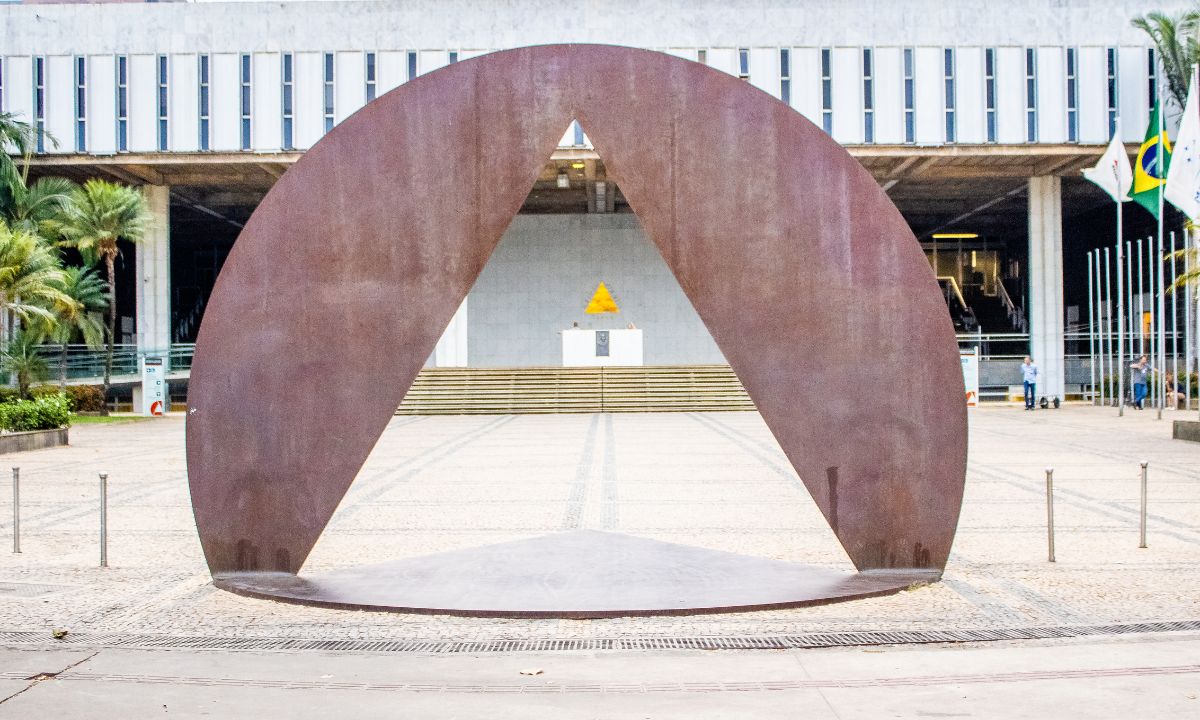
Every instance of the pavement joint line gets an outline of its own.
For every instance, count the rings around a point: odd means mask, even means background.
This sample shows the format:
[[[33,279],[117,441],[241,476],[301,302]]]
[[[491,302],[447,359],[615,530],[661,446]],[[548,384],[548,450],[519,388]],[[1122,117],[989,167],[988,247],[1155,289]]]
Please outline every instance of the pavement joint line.
[[[615,694],[773,692],[795,690],[881,688],[894,687],[925,687],[1017,683],[1062,680],[1139,677],[1169,675],[1200,674],[1200,664],[1022,671],[943,675],[931,675],[846,679],[838,678],[753,681],[626,683],[560,683],[551,681],[519,683],[487,684],[388,683],[252,679],[248,678],[106,673],[75,671],[74,667],[91,658],[94,654],[50,677],[60,681],[179,685],[213,687],[241,687],[292,690],[338,690],[421,693],[490,693],[547,694],[592,693]],[[6,700],[24,692],[42,680],[38,680]]]
[[[0,706],[28,691],[40,683],[50,679],[56,679],[97,656],[102,650],[96,650],[89,655],[68,665],[61,670],[54,672],[43,672],[30,676],[20,677],[11,679],[21,679],[29,681],[28,685],[20,690],[6,697],[0,699]],[[11,675],[11,673],[6,673],[5,676]]]

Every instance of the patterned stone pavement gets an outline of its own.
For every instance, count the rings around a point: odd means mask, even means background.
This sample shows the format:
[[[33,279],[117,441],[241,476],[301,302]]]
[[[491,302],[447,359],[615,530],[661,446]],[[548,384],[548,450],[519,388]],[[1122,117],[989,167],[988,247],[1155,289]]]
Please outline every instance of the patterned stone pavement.
[[[0,473],[0,631],[70,630],[76,633],[128,633],[218,637],[471,641],[526,639],[749,636],[844,631],[1064,626],[1200,619],[1200,445],[1171,440],[1169,419],[1155,422],[1150,411],[1118,419],[1107,409],[1070,405],[1058,411],[1024,412],[1018,408],[990,407],[971,411],[970,467],[959,533],[944,582],[893,596],[813,608],[725,615],[599,620],[499,620],[322,610],[238,597],[213,588],[203,563],[187,495],[182,417],[72,429],[72,447],[9,455],[7,464],[22,467],[22,554],[11,555],[11,501],[6,474]],[[759,416],[754,413],[396,418],[390,425],[311,556],[305,569],[327,569],[534,536],[565,529],[594,528],[840,569],[851,567]],[[110,471],[109,569],[98,569],[98,470]],[[1058,563],[1047,563],[1043,469],[1055,466]],[[1150,460],[1149,549],[1138,550],[1138,462]]]

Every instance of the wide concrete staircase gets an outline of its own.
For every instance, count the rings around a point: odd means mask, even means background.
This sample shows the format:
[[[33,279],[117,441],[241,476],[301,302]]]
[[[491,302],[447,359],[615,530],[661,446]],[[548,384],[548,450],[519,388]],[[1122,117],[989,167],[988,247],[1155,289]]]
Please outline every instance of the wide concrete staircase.
[[[581,368],[548,367],[530,368],[427,368],[420,373],[397,411],[401,415],[627,412],[744,411],[756,409],[733,370],[726,365],[666,366]]]

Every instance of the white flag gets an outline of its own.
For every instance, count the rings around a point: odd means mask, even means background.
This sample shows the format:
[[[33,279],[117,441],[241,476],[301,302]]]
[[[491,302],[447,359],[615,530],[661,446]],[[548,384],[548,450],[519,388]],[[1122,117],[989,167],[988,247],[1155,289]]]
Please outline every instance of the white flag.
[[[1164,190],[1164,199],[1171,202],[1193,221],[1200,216],[1200,111],[1197,107],[1196,92],[1196,85],[1193,81],[1190,87],[1173,154]]]
[[[1104,189],[1116,202],[1124,202],[1130,200],[1128,193],[1133,184],[1133,173],[1127,152],[1120,138],[1120,129],[1118,128],[1098,164],[1083,171],[1084,177]]]

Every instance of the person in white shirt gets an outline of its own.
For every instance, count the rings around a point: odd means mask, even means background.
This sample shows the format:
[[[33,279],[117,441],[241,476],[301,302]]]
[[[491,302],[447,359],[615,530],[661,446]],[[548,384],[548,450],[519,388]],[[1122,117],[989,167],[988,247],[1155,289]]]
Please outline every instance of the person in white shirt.
[[[1031,356],[1026,356],[1021,367],[1023,378],[1025,405],[1025,410],[1030,411],[1035,409],[1036,387],[1039,371]]]

